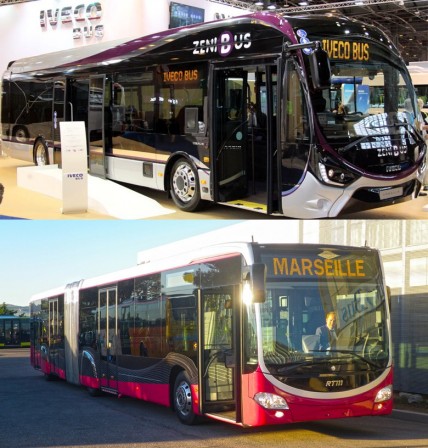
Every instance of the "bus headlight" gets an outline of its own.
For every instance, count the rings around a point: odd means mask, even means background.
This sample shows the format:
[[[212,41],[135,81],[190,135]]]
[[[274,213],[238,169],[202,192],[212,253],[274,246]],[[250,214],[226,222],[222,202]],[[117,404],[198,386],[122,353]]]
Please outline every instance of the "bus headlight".
[[[319,172],[321,177],[324,182],[328,184],[342,186],[354,182],[355,178],[354,174],[340,167],[326,165],[320,162],[318,165],[319,167]]]
[[[378,403],[390,400],[392,398],[393,394],[393,390],[392,385],[388,385],[390,386],[387,386],[378,391],[378,392],[375,399],[375,403]]]
[[[285,399],[278,395],[264,392],[260,392],[254,396],[254,400],[261,406],[266,409],[290,409]]]

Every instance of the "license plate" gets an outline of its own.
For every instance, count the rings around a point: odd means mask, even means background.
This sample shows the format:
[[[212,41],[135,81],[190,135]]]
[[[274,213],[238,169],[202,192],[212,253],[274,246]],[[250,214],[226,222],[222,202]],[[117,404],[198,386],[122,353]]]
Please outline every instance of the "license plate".
[[[389,189],[385,190],[381,190],[379,193],[379,196],[381,200],[385,200],[393,198],[402,196],[403,194],[403,187],[398,187]]]

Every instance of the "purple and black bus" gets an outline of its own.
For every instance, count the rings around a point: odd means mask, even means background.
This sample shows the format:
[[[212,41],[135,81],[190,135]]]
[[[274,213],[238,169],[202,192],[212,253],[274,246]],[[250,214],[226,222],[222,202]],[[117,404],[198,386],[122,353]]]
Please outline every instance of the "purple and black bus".
[[[422,118],[418,110],[415,92],[405,63],[388,37],[377,29],[358,21],[332,16],[289,17],[265,13],[256,13],[240,17],[174,29],[128,41],[98,44],[11,62],[2,80],[2,129],[3,149],[12,157],[29,160],[39,165],[60,163],[60,121],[84,121],[87,130],[89,172],[112,180],[166,191],[181,210],[194,211],[208,201],[270,214],[306,219],[338,216],[344,210],[369,208],[410,199],[418,195],[424,173],[426,147],[420,125]]]

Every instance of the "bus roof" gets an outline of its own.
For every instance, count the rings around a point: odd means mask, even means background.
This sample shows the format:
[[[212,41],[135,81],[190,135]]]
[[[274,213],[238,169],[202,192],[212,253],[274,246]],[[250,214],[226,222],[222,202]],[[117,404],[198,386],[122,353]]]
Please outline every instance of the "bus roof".
[[[65,285],[36,294],[31,297],[30,302],[36,301],[46,297],[52,297],[64,294],[70,288],[78,285],[80,289],[84,289],[99,285],[107,284],[134,277],[146,275],[197,263],[197,262],[225,255],[240,254],[244,255],[248,263],[252,263],[252,252],[250,248],[251,243],[240,242],[235,243],[225,243],[215,244],[190,250],[188,246],[174,254],[162,249],[163,246],[148,251],[148,256],[141,264],[128,268],[104,274]],[[157,253],[162,254],[157,257]]]
[[[264,43],[263,49],[269,48],[273,51],[280,51],[282,47],[282,39],[286,36],[291,43],[298,43],[295,33],[296,29],[304,29],[310,39],[315,40],[321,36],[339,36],[343,34],[343,26],[346,25],[348,36],[367,37],[391,48],[395,48],[382,32],[361,22],[343,17],[331,15],[288,16],[265,12],[258,12],[231,18],[171,29],[157,33],[132,39],[124,39],[106,42],[25,58],[11,62],[6,73],[12,73],[52,74],[59,73],[67,75],[89,67],[101,67],[108,71],[118,63],[131,60],[165,47],[167,55],[169,50],[176,57],[176,52],[180,50],[191,53],[194,49],[194,37],[199,33],[207,40],[218,35],[206,32],[211,30],[224,31],[230,27],[248,24],[257,24],[262,30],[258,35],[256,39],[269,42],[269,44]],[[268,27],[276,36],[281,38],[279,47],[273,50],[272,34],[265,33]],[[184,38],[177,48],[174,41]]]
[[[151,250],[146,251],[148,256],[141,264],[121,270],[116,271],[71,283],[33,295],[29,303],[45,298],[58,296],[66,293],[66,291],[72,288],[85,289],[97,286],[112,284],[121,280],[131,279],[139,276],[152,274],[171,269],[189,266],[206,261],[215,259],[222,256],[230,256],[239,254],[243,256],[247,264],[251,264],[255,261],[253,247],[260,247],[267,248],[271,250],[275,248],[286,248],[292,251],[297,249],[309,251],[315,249],[319,250],[334,249],[350,250],[375,251],[375,249],[368,247],[360,247],[326,244],[274,243],[229,242],[215,244],[190,250],[183,246],[183,251],[173,254],[161,248],[169,246],[167,245]],[[163,255],[157,256],[156,252]]]
[[[8,70],[14,73],[40,72],[50,69],[66,70],[68,68],[91,65],[102,65],[107,66],[151,51],[188,34],[190,29],[195,33],[199,31],[218,28],[233,23],[257,20],[271,26],[280,26],[283,19],[277,15],[260,12],[217,21],[208,22],[181,27],[166,30],[161,32],[132,39],[127,38],[118,40],[98,43],[83,47],[78,47],[16,60],[9,63]]]

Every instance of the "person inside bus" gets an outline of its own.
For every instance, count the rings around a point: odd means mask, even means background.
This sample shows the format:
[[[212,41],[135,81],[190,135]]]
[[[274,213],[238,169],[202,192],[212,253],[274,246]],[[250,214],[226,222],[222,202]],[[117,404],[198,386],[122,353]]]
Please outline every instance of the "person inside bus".
[[[331,349],[334,346],[337,339],[336,330],[336,316],[335,312],[329,312],[326,316],[326,324],[317,328],[316,333],[320,338],[319,345],[318,349],[323,351]]]
[[[256,112],[256,105],[252,102],[251,101],[248,105],[247,115],[248,127],[250,128],[254,128],[258,126]]]

